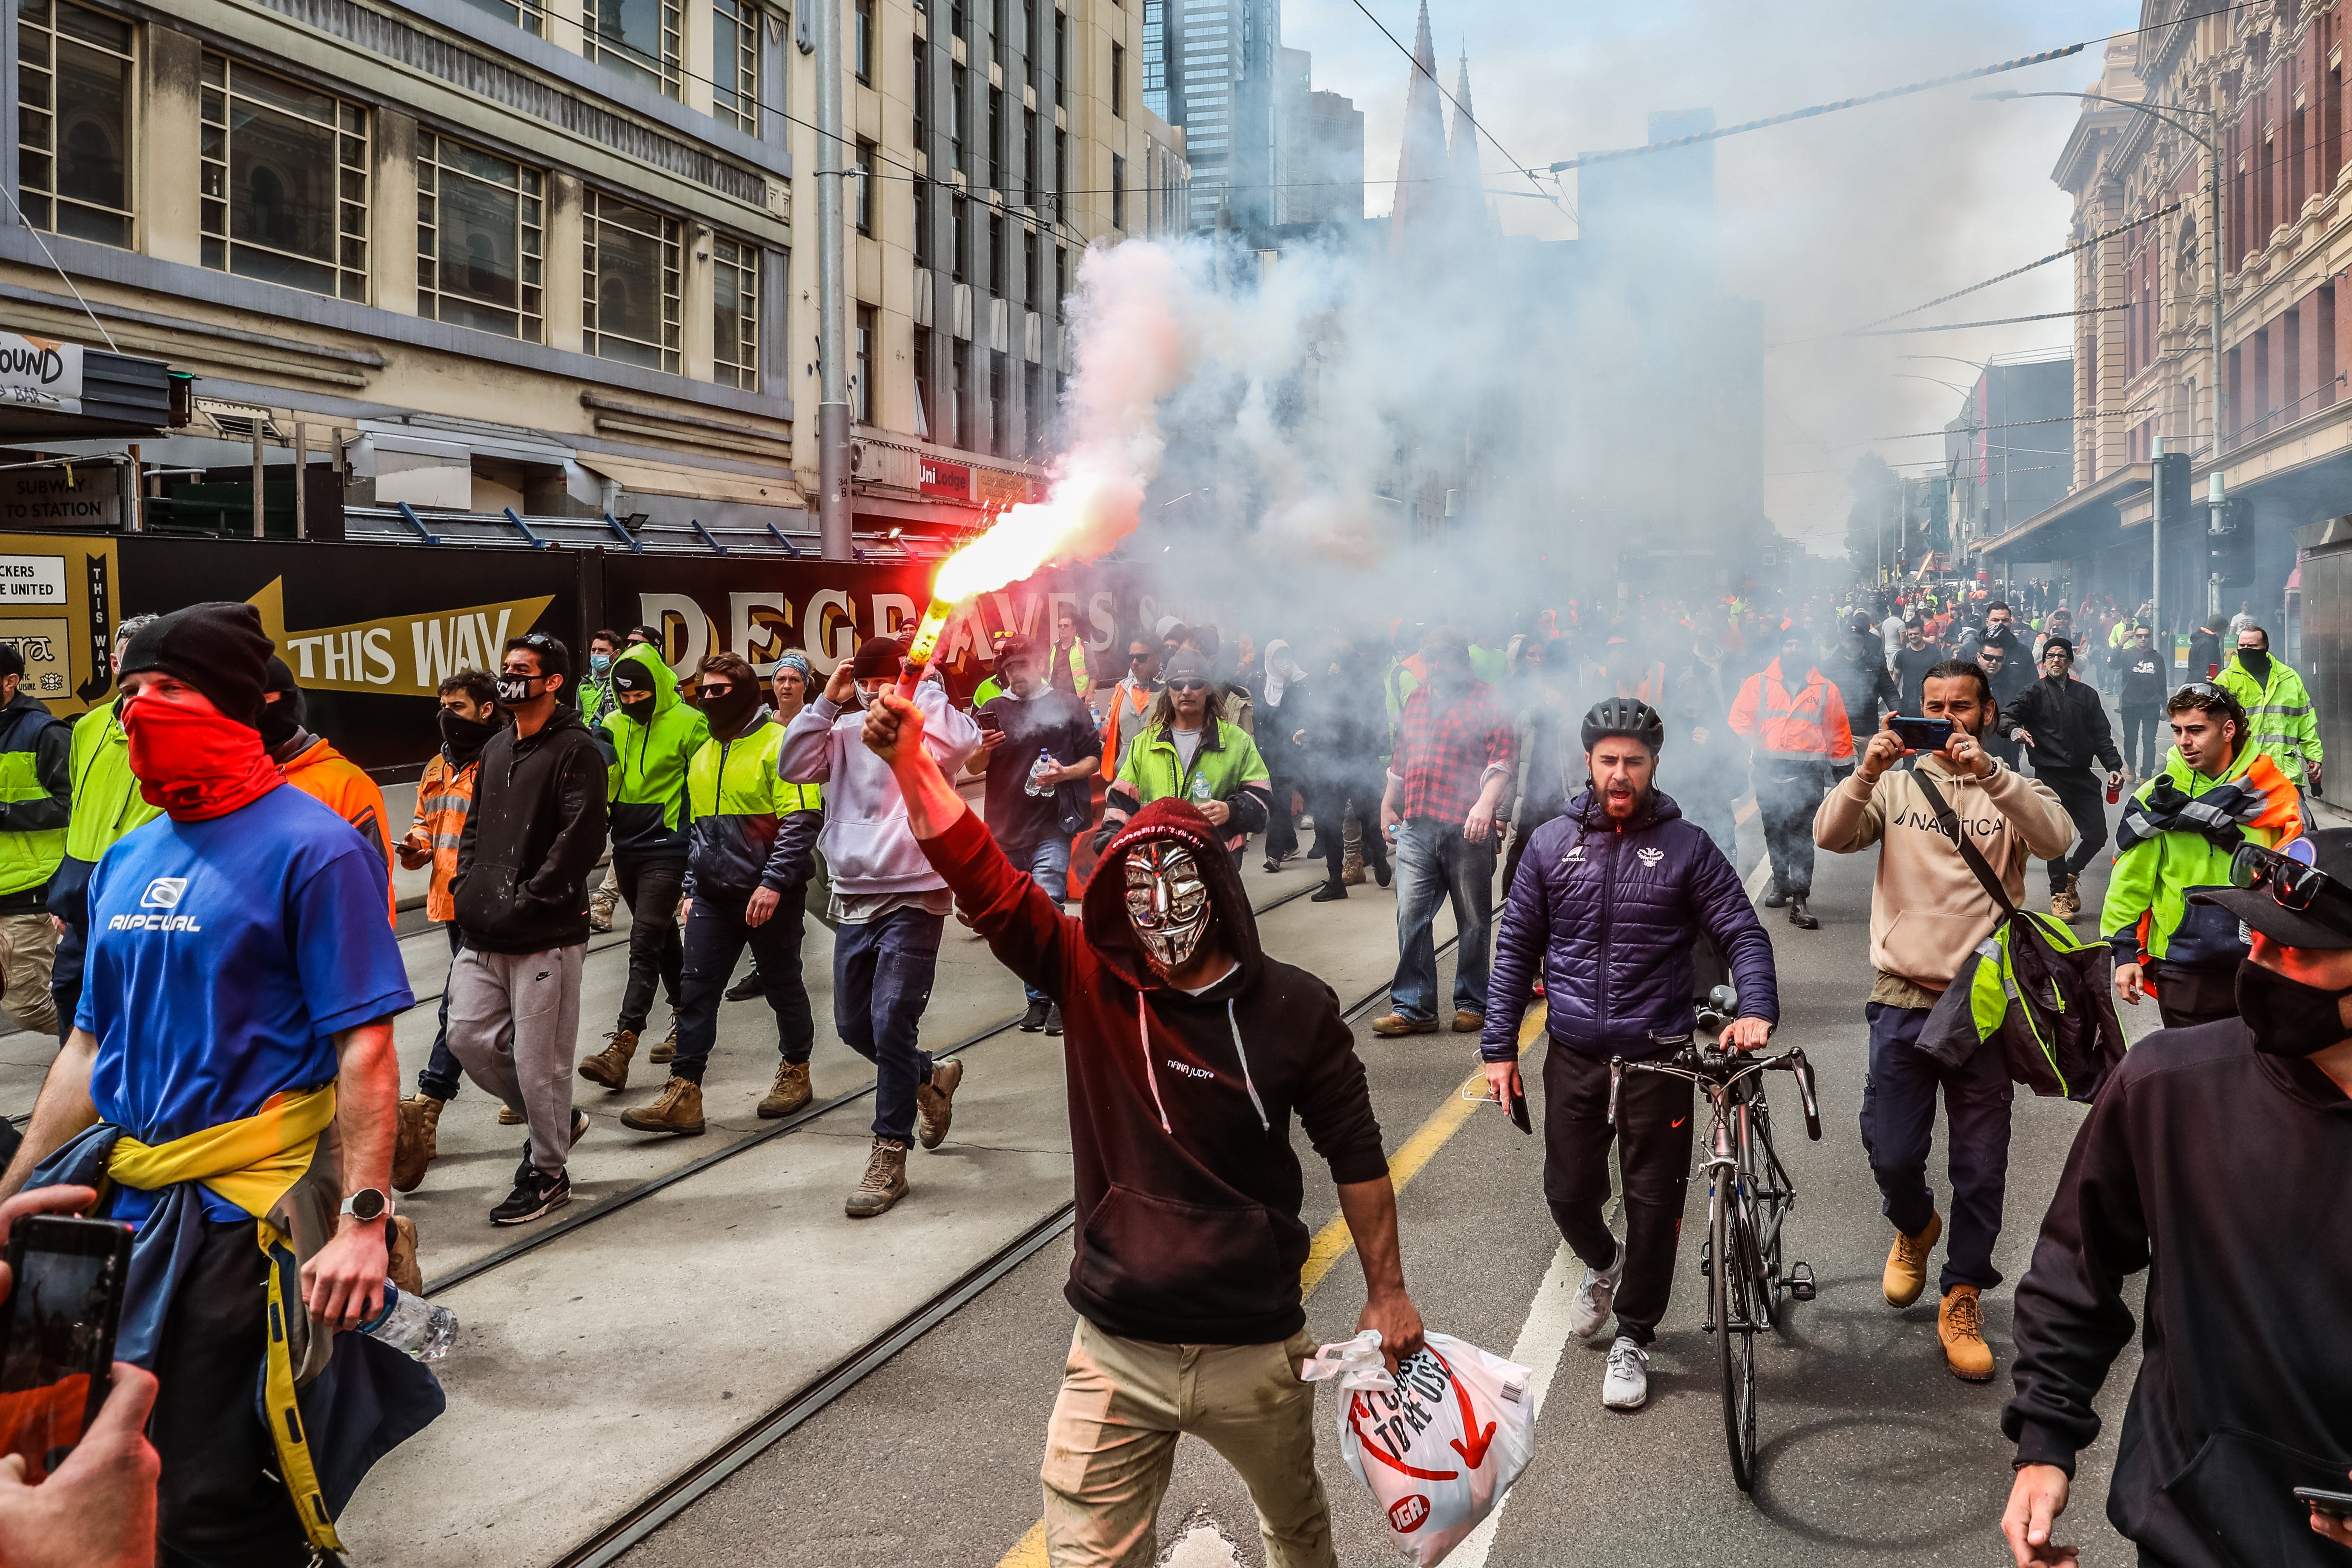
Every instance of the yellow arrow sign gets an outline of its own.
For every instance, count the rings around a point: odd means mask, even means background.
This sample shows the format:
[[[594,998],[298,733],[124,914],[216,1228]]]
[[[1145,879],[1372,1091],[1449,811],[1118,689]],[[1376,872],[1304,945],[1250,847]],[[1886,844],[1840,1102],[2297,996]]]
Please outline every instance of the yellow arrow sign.
[[[247,600],[258,609],[265,630],[303,689],[432,696],[444,677],[463,668],[496,672],[506,639],[530,630],[553,599],[549,595],[378,618],[324,628],[291,630],[286,626],[281,576]]]

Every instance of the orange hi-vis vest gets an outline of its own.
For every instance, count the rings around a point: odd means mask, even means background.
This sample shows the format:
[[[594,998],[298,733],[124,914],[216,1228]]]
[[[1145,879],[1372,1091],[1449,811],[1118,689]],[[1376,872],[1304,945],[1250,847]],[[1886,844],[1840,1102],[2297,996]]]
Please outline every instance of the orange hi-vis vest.
[[[1778,658],[1742,685],[1729,716],[1730,726],[1738,734],[1752,739],[1757,757],[1784,760],[1849,762],[1854,757],[1854,746],[1843,700],[1836,687],[1809,665],[1799,690],[1793,695],[1788,690]]]

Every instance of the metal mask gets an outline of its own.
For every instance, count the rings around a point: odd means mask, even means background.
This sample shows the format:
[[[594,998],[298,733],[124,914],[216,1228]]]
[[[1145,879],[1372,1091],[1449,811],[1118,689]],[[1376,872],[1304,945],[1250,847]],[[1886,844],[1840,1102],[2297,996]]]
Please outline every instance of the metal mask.
[[[1190,961],[1207,926],[1211,913],[1210,893],[1197,860],[1188,848],[1169,840],[1148,840],[1130,848],[1124,858],[1128,915],[1152,963],[1162,972],[1180,968]]]

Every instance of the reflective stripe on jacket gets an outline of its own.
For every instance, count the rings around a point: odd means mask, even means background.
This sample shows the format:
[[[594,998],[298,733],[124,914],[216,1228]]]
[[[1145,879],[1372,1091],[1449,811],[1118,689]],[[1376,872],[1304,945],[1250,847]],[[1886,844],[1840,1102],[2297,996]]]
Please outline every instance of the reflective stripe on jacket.
[[[2116,950],[2116,963],[2139,963],[2144,955],[2188,967],[2233,968],[2249,951],[2237,915],[2217,905],[2188,903],[2188,895],[2201,889],[2229,888],[2233,848],[2217,844],[2200,831],[2177,830],[2158,833],[2116,852],[2099,918],[2099,931]],[[2131,799],[2141,806],[2166,777],[2192,800],[2226,783],[2262,791],[2266,801],[2263,812],[2241,828],[2245,840],[2268,848],[2303,832],[2300,797],[2275,762],[2251,748],[2241,752],[2221,778],[2209,778],[2187,765],[2177,747],[2167,754],[2162,773],[2139,786]]]
[[[445,753],[437,752],[430,758],[419,781],[413,826],[425,830],[431,845],[432,861],[426,902],[428,920],[445,923],[456,920],[454,894],[450,890],[467,816],[470,810],[478,767],[478,759],[460,766],[452,764]]]
[[[2308,786],[2307,763],[2324,763],[2324,752],[2311,698],[2299,674],[2273,656],[2268,684],[2259,684],[2233,652],[2214,681],[2237,698],[2248,716],[2252,748],[2273,758],[2288,778],[2299,787]]]
[[[1801,686],[1793,698],[1788,690],[1778,658],[1743,684],[1727,720],[1734,731],[1750,740],[1759,759],[1851,762],[1855,752],[1841,691],[1809,664]]]
[[[70,810],[70,727],[29,693],[21,690],[0,712],[0,913],[38,912],[46,908],[47,885],[64,857]]]
[[[821,785],[786,782],[778,771],[784,730],[762,707],[747,731],[725,740],[713,736],[694,754],[687,772],[692,846],[683,890],[688,897],[748,893],[762,886],[781,890],[805,884],[814,873],[813,851],[822,826]]]

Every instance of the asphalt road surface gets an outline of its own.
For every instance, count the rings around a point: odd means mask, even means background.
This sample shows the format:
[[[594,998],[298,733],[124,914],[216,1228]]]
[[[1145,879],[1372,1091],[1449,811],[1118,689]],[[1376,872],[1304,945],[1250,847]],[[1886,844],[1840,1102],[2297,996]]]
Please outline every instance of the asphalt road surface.
[[[1550,1377],[1533,1457],[1486,1543],[1469,1543],[1451,1560],[1460,1564],[1990,1563],[2008,1560],[1997,1527],[2012,1473],[1998,1415],[2010,1393],[2010,1287],[1987,1294],[1985,1329],[2000,1363],[1990,1384],[1965,1384],[1946,1371],[1935,1337],[1935,1291],[1902,1312],[1885,1304],[1878,1279],[1890,1237],[1856,1129],[1864,1068],[1870,856],[1822,858],[1813,906],[1824,925],[1807,934],[1764,910],[1778,956],[1784,1015],[1779,1042],[1801,1044],[1818,1068],[1824,1138],[1807,1142],[1789,1079],[1768,1080],[1783,1109],[1779,1143],[1801,1194],[1787,1230],[1786,1256],[1812,1263],[1819,1300],[1791,1307],[1788,1333],[1759,1344],[1761,1479],[1751,1499],[1731,1482],[1696,1256],[1705,1188],[1695,1183],[1673,1302],[1654,1349],[1648,1407],[1620,1415],[1598,1403],[1606,1340],[1559,1342],[1538,1297],[1573,1289],[1581,1269],[1563,1254],[1540,1194],[1541,1146],[1488,1110],[1472,1113],[1417,1171],[1400,1201],[1406,1279],[1428,1325],[1508,1356],[1525,1337],[1539,1378]],[[630,1568],[860,1568],[918,1562],[956,1568],[1040,1563],[1036,1470],[1074,1317],[1060,1294],[1070,1257],[1066,1238],[1049,1246],[624,1556]],[[1194,1568],[1265,1561],[1239,1478],[1204,1444],[1185,1440],[1160,1519],[1162,1562]],[[1473,1064],[1468,1041],[1450,1035],[1383,1041],[1359,1025],[1360,1046],[1391,1152],[1452,1100]],[[2018,1100],[2000,1267],[2014,1283],[2083,1111],[2069,1102]],[[1344,1564],[1396,1562],[1377,1509],[1341,1461],[1332,1430],[1338,1394],[1321,1394],[1318,1458]],[[2113,1443],[2137,1357],[2117,1365],[2103,1404],[2111,1426],[2084,1458],[2062,1539],[2081,1543],[2087,1564],[2133,1561],[2102,1514]],[[1363,1297],[1352,1255],[1308,1298],[1308,1330],[1324,1342],[1349,1336]],[[1318,1226],[1337,1211],[1330,1184],[1310,1155],[1306,1219]],[[1743,870],[1761,856],[1753,821],[1742,827]],[[2085,878],[2084,904],[2095,912],[2105,864]],[[1929,1171],[1944,1207],[1940,1152]],[[2037,866],[2028,889],[2039,903],[2045,885]],[[2128,1016],[2135,1037],[2155,1021]]]

